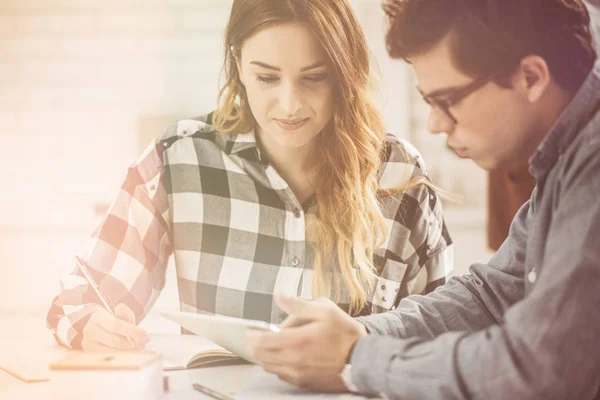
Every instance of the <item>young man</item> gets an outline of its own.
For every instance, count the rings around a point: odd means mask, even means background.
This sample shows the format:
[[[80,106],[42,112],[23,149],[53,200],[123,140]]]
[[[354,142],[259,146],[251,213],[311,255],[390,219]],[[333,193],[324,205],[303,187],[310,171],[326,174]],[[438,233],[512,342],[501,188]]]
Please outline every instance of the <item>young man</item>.
[[[295,384],[319,391],[355,391],[365,394],[381,394],[393,399],[481,398],[486,399],[600,399],[600,148],[600,62],[596,62],[586,9],[581,0],[398,0],[384,7],[392,16],[387,41],[391,57],[406,59],[414,67],[422,94],[432,107],[429,126],[432,133],[447,133],[449,145],[461,156],[471,158],[480,166],[490,170],[531,153],[530,169],[538,184],[531,197],[515,217],[507,240],[487,264],[474,264],[466,276],[455,278],[428,296],[408,296],[395,311],[353,320],[326,300],[310,302],[280,296],[279,304],[291,314],[278,334],[252,332],[246,339],[264,368]],[[600,7],[600,0],[590,0],[590,7]]]

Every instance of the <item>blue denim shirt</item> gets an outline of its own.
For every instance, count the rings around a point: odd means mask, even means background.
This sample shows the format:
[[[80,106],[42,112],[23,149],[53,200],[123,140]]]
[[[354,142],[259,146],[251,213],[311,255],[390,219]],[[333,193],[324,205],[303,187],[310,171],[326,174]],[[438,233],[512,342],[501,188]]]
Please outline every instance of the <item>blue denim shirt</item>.
[[[508,239],[488,263],[471,265],[470,274],[452,280],[427,296],[411,296],[404,299],[396,310],[383,314],[358,318],[373,333],[358,340],[351,355],[352,377],[360,391],[367,394],[382,394],[393,399],[588,399],[600,399],[600,59],[580,90],[546,137],[530,161],[531,171],[538,183],[530,200],[519,211],[513,222]]]

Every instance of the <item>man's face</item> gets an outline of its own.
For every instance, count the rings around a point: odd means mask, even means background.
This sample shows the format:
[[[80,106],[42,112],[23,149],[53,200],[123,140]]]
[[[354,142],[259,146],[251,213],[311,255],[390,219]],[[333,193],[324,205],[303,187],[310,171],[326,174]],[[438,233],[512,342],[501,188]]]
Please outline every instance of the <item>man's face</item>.
[[[539,137],[534,134],[536,117],[535,107],[522,93],[514,89],[501,87],[493,82],[487,82],[451,106],[449,110],[456,122],[447,117],[435,107],[431,108],[427,129],[432,133],[446,133],[448,137],[448,144],[460,158],[471,158],[476,164],[485,169],[493,169],[518,159],[531,156],[539,142]],[[473,83],[478,77],[470,77],[453,66],[447,38],[428,52],[411,58],[411,62],[418,79],[419,90],[425,95],[442,102],[450,98],[461,89]]]

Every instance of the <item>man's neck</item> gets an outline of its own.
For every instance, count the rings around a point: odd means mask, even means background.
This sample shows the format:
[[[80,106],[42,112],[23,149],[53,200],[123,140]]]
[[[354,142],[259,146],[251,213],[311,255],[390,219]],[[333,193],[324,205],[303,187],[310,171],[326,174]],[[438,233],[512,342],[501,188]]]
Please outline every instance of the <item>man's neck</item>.
[[[557,86],[550,89],[553,92],[548,94],[547,101],[543,109],[538,116],[538,122],[536,132],[537,143],[535,147],[539,146],[546,136],[549,134],[553,127],[563,114],[575,96]]]

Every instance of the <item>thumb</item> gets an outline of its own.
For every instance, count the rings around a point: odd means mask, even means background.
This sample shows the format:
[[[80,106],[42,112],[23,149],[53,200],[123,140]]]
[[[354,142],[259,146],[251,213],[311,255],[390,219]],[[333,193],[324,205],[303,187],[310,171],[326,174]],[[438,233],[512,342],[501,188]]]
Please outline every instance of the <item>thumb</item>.
[[[134,325],[136,324],[136,319],[135,314],[128,306],[123,303],[120,303],[116,306],[115,311],[115,316],[120,319],[130,323]]]
[[[296,321],[300,320],[307,321],[321,319],[325,319],[329,308],[327,302],[319,301],[308,301],[297,297],[289,296],[279,293],[274,295],[276,303],[280,308],[291,316],[293,316]]]

